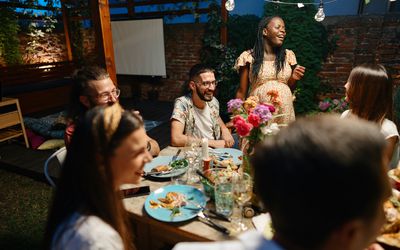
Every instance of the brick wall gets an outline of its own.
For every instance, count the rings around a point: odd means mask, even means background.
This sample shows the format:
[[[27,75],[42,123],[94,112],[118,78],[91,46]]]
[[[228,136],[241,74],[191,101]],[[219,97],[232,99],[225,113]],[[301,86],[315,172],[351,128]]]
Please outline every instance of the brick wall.
[[[339,38],[337,42],[338,47],[327,59],[324,63],[320,75],[322,84],[328,85],[333,87],[334,91],[338,94],[344,93],[344,85],[353,67],[362,63],[373,62],[377,62],[383,64],[389,71],[396,85],[400,85],[400,14],[396,15],[392,14],[383,16],[351,16],[327,17],[324,22],[331,37],[336,35]]]

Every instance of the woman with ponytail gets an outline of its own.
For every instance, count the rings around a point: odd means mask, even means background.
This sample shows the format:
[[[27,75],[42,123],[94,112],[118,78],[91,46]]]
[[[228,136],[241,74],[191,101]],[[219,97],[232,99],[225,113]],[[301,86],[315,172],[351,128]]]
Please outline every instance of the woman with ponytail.
[[[50,209],[45,238],[46,249],[134,249],[132,232],[127,213],[123,206],[121,196],[119,191],[122,184],[130,183],[139,184],[145,163],[151,161],[152,157],[147,149],[147,137],[141,118],[132,112],[123,110],[119,104],[115,104],[105,107],[96,107],[88,111],[78,123],[72,139]]]

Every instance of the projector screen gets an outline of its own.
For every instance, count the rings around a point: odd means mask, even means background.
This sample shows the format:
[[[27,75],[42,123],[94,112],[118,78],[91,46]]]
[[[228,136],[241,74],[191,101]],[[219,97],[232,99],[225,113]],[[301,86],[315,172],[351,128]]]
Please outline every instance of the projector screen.
[[[148,19],[144,20],[111,21],[116,70],[117,74],[132,75],[165,76],[166,75],[164,41],[163,26],[163,19]]]

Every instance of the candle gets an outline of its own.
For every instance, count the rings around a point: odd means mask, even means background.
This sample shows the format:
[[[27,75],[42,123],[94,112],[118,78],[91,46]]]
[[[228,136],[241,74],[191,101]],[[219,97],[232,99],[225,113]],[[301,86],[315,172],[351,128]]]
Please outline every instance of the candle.
[[[202,159],[207,159],[209,158],[208,143],[208,139],[206,138],[202,138]]]
[[[208,146],[208,140],[207,138],[203,138],[202,141],[202,153],[203,167],[203,171],[207,171],[210,167],[210,160]]]

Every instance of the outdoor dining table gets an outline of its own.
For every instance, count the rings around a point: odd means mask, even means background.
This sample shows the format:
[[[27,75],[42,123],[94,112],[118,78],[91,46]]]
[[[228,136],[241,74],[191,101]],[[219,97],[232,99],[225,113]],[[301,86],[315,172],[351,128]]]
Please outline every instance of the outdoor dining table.
[[[234,239],[234,236],[224,234],[201,222],[195,218],[184,222],[161,222],[149,216],[144,209],[144,205],[147,195],[145,196],[133,197],[124,199],[124,206],[130,214],[133,220],[134,228],[134,235],[137,249],[161,249],[167,247],[171,247],[179,242],[192,241],[217,241]],[[152,192],[159,188],[171,184],[170,180],[162,181],[144,179],[139,186],[150,185],[150,191]],[[160,155],[172,155],[176,154],[179,148],[171,147],[167,147],[160,152]],[[230,222],[211,217],[212,220],[228,228],[232,228]],[[244,219],[244,223],[248,226],[249,230],[254,228],[250,219]]]

